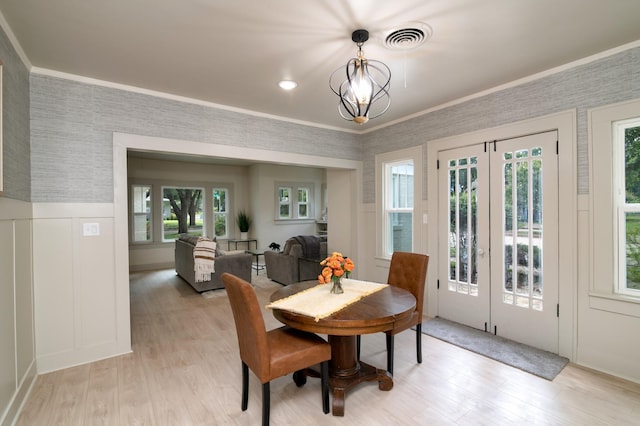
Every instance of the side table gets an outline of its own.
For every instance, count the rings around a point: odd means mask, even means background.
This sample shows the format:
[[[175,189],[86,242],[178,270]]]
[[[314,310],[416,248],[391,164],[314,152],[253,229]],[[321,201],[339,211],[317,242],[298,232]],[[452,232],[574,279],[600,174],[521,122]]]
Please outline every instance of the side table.
[[[230,247],[233,242],[234,244],[234,249],[237,250],[238,243],[246,243],[247,245],[247,249],[248,251],[251,247],[251,242],[255,243],[255,249],[257,250],[258,246],[257,243],[257,239],[231,239],[227,240],[228,250],[230,250]]]
[[[256,270],[256,275],[259,275],[259,271],[265,269],[267,265],[261,264],[259,262],[259,257],[264,255],[264,251],[267,250],[260,250],[256,249],[249,249],[244,251],[254,256],[255,256],[255,265],[252,266],[253,269]]]

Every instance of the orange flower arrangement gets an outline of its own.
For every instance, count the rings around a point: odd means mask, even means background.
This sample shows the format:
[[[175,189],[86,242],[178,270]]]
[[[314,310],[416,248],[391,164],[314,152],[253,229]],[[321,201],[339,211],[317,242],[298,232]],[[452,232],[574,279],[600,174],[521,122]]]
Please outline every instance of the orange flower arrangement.
[[[321,273],[318,277],[319,284],[325,284],[333,281],[335,282],[343,276],[348,277],[355,267],[354,263],[349,258],[345,257],[340,252],[334,252],[328,257],[319,263],[324,267]]]

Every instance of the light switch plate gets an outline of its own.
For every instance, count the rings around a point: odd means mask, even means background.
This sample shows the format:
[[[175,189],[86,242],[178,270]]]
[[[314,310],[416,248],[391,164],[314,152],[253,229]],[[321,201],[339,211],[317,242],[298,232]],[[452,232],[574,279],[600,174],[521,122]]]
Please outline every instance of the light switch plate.
[[[84,223],[83,226],[83,236],[99,236],[100,234],[99,223]]]

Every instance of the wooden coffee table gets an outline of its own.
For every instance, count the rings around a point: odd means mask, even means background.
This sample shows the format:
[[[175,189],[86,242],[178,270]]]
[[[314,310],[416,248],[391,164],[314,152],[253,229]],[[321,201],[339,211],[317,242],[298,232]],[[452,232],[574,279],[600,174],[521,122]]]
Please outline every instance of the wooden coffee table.
[[[327,334],[332,350],[329,372],[330,376],[330,386],[333,398],[332,409],[333,416],[343,416],[345,408],[345,393],[360,383],[377,381],[380,390],[389,391],[393,386],[392,376],[386,371],[357,360],[356,349],[356,336],[390,330],[396,321],[400,321],[410,315],[415,309],[416,299],[411,293],[393,286],[389,286],[374,293],[317,322],[311,317],[283,310],[274,309],[273,313],[276,318],[290,327],[305,331],[322,334]],[[317,285],[313,282],[304,282],[283,287],[271,295],[272,302]]]

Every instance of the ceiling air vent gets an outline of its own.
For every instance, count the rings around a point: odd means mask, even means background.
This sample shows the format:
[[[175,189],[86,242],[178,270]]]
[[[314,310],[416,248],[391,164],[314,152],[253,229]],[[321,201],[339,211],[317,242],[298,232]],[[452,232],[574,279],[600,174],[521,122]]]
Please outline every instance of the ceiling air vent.
[[[384,44],[388,49],[395,50],[410,50],[418,47],[426,42],[432,36],[432,30],[430,26],[424,23],[418,22],[413,22],[404,25],[401,27],[388,30],[384,39]]]

